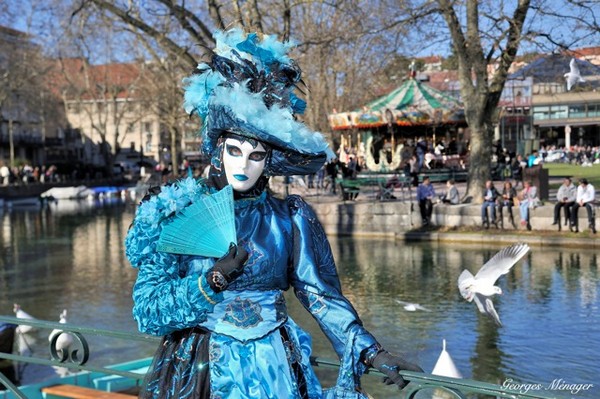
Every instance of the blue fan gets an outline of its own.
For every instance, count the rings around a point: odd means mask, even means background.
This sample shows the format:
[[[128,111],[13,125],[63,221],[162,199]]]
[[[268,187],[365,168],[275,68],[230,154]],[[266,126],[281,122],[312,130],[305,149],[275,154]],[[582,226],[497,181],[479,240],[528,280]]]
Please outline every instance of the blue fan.
[[[177,214],[162,229],[157,246],[157,250],[163,252],[211,257],[221,257],[227,253],[231,242],[237,243],[236,234],[232,187],[228,185],[217,193],[204,195]]]

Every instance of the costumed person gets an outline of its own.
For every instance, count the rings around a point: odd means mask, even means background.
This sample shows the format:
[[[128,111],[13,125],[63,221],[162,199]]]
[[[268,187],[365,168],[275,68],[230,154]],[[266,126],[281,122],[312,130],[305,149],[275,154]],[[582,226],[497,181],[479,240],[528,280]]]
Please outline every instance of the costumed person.
[[[402,388],[407,384],[399,370],[422,371],[419,367],[387,352],[364,327],[351,303],[343,296],[332,253],[324,231],[314,212],[301,197],[294,194],[279,200],[267,190],[270,176],[288,176],[314,173],[333,155],[322,135],[311,131],[293,117],[304,110],[306,104],[292,93],[300,81],[300,70],[287,54],[292,45],[277,41],[273,36],[250,34],[235,30],[215,33],[217,46],[210,63],[199,64],[197,72],[185,81],[185,109],[202,118],[202,151],[212,157],[209,178],[197,180],[190,177],[165,186],[142,202],[126,239],[126,253],[133,267],[139,269],[133,292],[133,313],[141,332],[163,337],[140,394],[141,398],[292,398],[364,397],[360,390],[360,376],[371,366],[385,374],[384,381]],[[174,218],[181,218],[184,247],[197,228],[191,209],[209,195],[218,195],[231,189],[237,242],[218,243],[224,257],[186,254],[159,245]],[[311,337],[288,316],[283,292],[291,287],[304,307],[317,321],[342,361],[337,385],[329,389],[322,388],[310,364]]]

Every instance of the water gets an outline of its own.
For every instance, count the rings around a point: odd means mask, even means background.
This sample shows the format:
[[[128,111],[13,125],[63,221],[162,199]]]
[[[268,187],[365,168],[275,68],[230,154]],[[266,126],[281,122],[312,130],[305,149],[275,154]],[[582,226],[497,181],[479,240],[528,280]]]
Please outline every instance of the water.
[[[464,302],[455,283],[464,267],[474,272],[500,249],[469,245],[438,245],[430,243],[407,244],[383,240],[356,240],[344,238],[331,241],[345,293],[357,309],[365,325],[387,349],[421,365],[427,371],[431,371],[440,352],[443,338],[457,366],[466,378],[502,384],[509,379],[522,383],[538,383],[548,389],[559,380],[571,384],[594,384],[593,388],[567,397],[589,399],[600,397],[600,364],[596,352],[600,348],[599,275],[597,254],[591,250],[536,247],[499,282],[505,295],[494,300],[504,326],[498,329],[491,320],[480,315],[473,304]],[[0,314],[12,315],[13,302],[37,318],[57,321],[62,309],[68,309],[70,324],[132,332],[137,330],[131,315],[131,290],[136,274],[123,256],[123,242],[135,209],[119,202],[90,204],[86,202],[72,203],[64,202],[49,209],[6,212],[0,215]],[[130,360],[153,353],[155,344],[123,342],[89,336],[92,355],[90,361],[98,365]],[[313,334],[315,354],[334,359],[333,351],[311,317],[301,307],[292,295],[288,295],[290,315]],[[375,377],[364,377],[363,381],[368,392],[377,398],[397,398],[397,390],[382,385]],[[24,369],[22,379],[25,383],[49,377],[56,371],[44,366],[29,365]],[[47,331],[28,335],[29,344],[37,356],[47,353]],[[407,312],[396,300],[419,303],[432,311]],[[318,372],[325,386],[335,382],[335,372]]]

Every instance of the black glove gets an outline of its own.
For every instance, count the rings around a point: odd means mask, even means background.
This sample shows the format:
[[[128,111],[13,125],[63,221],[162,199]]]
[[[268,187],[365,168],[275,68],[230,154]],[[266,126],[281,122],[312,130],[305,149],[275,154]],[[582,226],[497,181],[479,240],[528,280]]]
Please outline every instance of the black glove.
[[[227,254],[215,262],[213,267],[207,274],[207,281],[213,291],[218,292],[225,290],[230,283],[242,274],[245,263],[249,256],[246,250],[241,246],[231,243]]]
[[[374,357],[371,363],[372,366],[381,372],[386,375],[382,381],[388,385],[395,384],[401,389],[405,387],[410,382],[404,379],[399,372],[401,370],[405,370],[419,372],[424,372],[418,365],[410,363],[397,356],[391,354],[384,350],[380,350]]]

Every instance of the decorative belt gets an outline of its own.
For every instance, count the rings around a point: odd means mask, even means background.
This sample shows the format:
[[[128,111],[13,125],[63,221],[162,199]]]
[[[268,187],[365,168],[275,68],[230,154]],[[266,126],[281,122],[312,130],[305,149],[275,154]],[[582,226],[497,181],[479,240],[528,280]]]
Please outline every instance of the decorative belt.
[[[224,300],[215,306],[213,312],[208,314],[208,319],[199,325],[215,333],[229,336],[239,341],[245,342],[261,338],[281,326],[287,319],[287,310],[283,292],[279,290],[269,291],[224,291]]]

